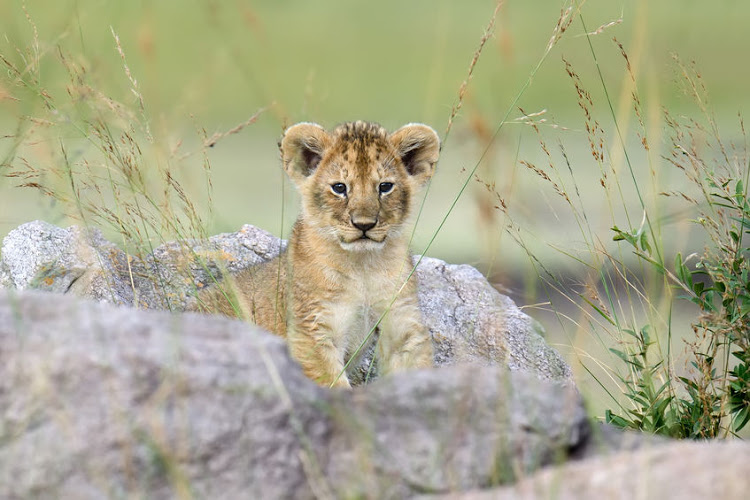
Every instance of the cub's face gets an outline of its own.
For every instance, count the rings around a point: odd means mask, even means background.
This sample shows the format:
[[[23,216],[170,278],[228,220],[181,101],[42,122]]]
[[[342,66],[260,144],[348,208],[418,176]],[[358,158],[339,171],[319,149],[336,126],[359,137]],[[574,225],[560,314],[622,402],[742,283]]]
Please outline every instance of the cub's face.
[[[435,131],[425,125],[410,124],[390,134],[378,125],[364,122],[342,124],[330,133],[316,124],[302,123],[287,129],[281,144],[282,160],[287,173],[302,196],[302,218],[307,225],[316,229],[321,236],[349,251],[373,251],[402,236],[402,230],[409,217],[418,192],[433,174],[439,153],[439,140]]]

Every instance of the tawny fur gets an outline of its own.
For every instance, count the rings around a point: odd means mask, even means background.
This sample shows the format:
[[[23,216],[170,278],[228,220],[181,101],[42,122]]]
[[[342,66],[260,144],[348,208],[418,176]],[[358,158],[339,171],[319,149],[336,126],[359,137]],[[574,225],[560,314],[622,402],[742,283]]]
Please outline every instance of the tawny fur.
[[[408,246],[409,234],[408,222],[417,201],[416,195],[432,176],[439,153],[439,140],[435,132],[425,125],[409,124],[390,134],[378,125],[364,122],[342,124],[330,133],[316,124],[300,123],[287,129],[280,145],[283,167],[301,195],[301,212],[292,232],[287,250],[272,260],[239,273],[228,283],[202,291],[199,295],[199,309],[245,318],[287,339],[291,354],[302,366],[306,375],[322,385],[350,386],[344,367],[349,358],[365,339],[383,313],[377,347],[378,365],[381,374],[433,365],[433,349],[429,332],[423,325],[417,301],[416,277],[407,280],[412,267]]]

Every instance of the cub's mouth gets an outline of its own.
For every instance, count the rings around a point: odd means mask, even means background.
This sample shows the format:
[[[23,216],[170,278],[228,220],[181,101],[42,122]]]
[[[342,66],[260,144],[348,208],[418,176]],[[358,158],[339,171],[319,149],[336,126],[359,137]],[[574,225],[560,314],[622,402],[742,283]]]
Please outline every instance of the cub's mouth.
[[[374,238],[366,234],[363,234],[356,238],[348,240],[342,237],[341,240],[342,243],[347,243],[362,242],[369,241],[377,243],[383,243],[386,238],[386,235],[379,239]]]
[[[361,251],[376,249],[382,247],[387,236],[383,236],[382,238],[378,239],[373,238],[363,233],[360,237],[349,240],[342,238],[340,240],[340,244],[342,248],[346,250]]]

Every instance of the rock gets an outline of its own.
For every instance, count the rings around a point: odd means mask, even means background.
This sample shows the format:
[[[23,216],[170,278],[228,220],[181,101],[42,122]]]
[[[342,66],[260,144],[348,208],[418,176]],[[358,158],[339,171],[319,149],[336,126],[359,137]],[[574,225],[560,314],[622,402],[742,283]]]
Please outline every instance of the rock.
[[[549,468],[521,480],[515,485],[483,491],[478,491],[460,494],[422,496],[422,500],[491,500],[542,499],[553,498],[561,500],[629,499],[635,498],[671,500],[715,498],[725,500],[745,500],[750,490],[750,477],[747,473],[750,460],[750,445],[744,442],[706,442],[680,441],[656,447],[618,453],[613,455]]]
[[[345,418],[335,417],[337,432],[332,437],[331,446],[338,458],[329,470],[336,483],[347,485],[340,498],[408,498],[416,492],[460,491],[479,485],[506,483],[541,466],[565,459],[571,451],[587,442],[589,435],[589,425],[578,394],[572,386],[558,381],[543,381],[526,372],[509,372],[496,366],[461,365],[384,378],[353,392],[345,392]],[[368,478],[366,471],[376,471],[377,478]]]
[[[41,221],[35,221],[24,225],[10,232],[4,239],[1,251],[2,259],[0,266],[0,284],[11,284],[20,289],[29,288],[42,288],[50,291],[63,293],[70,291],[76,282],[97,266],[97,259],[91,243],[85,239],[85,232],[76,227],[65,230]]]
[[[279,338],[240,321],[201,315],[136,310],[59,295],[0,290],[0,476],[0,498],[196,497],[201,498],[402,498],[419,493],[446,493],[499,484],[565,458],[568,453],[587,444],[589,427],[579,395],[568,382],[543,380],[524,372],[509,372],[498,366],[463,365],[390,376],[356,389],[335,391],[318,387],[304,376]]]
[[[314,443],[325,433],[312,402],[326,400],[322,389],[311,385],[287,355],[283,341],[269,334],[259,334],[240,322],[149,313],[94,303],[83,303],[69,297],[0,291],[0,348],[4,361],[0,367],[0,443],[0,498],[28,498],[43,495],[49,498],[99,498],[117,496],[172,497],[191,490],[200,497],[214,497],[216,493],[238,498],[237,493],[260,491],[278,499],[306,482],[299,462],[303,444],[290,423],[293,419]],[[282,373],[284,399],[275,391],[275,371]]]
[[[245,225],[239,232],[217,235],[206,241],[191,240],[166,243],[141,259],[127,255],[105,239],[96,230],[84,231],[75,227],[63,229],[38,221],[22,225],[7,235],[3,243],[0,270],[7,269],[11,286],[20,289],[32,288],[61,292],[69,292],[116,304],[135,305],[140,308],[182,310],[195,290],[211,283],[225,272],[232,273],[274,257],[286,243],[253,226]],[[465,265],[450,265],[440,260],[424,257],[418,266],[419,300],[425,322],[432,333],[436,350],[436,365],[464,363],[500,364],[514,369],[530,371],[543,378],[569,380],[572,375],[569,367],[557,352],[545,343],[541,326],[518,308],[510,299],[497,292],[476,269]],[[358,367],[350,369],[352,382],[363,382],[368,372],[370,356],[364,355]]]
[[[479,271],[469,265],[450,265],[438,259],[423,257],[417,269],[419,288],[419,301],[425,322],[432,332],[436,350],[436,365],[459,363],[467,361],[506,365],[513,370],[531,371],[545,378],[568,378],[572,377],[570,369],[558,353],[545,343],[543,336],[544,331],[541,325],[519,309],[509,297],[502,295],[490,285]]]
[[[215,236],[208,242],[190,240],[163,244],[143,258],[127,254],[105,239],[98,229],[82,229],[75,226],[63,229],[42,221],[34,221],[17,227],[4,238],[0,258],[0,274],[4,269],[8,279],[4,286],[21,290],[34,289],[56,292],[68,292],[106,302],[148,309],[183,310],[188,297],[198,288],[210,284],[225,271],[234,272],[271,258],[280,251],[282,241],[259,229],[246,225],[240,232]]]
[[[0,268],[0,289],[5,288],[9,288],[12,286],[11,283],[11,279],[8,273],[9,272],[1,267]],[[0,257],[1,259],[1,254]]]

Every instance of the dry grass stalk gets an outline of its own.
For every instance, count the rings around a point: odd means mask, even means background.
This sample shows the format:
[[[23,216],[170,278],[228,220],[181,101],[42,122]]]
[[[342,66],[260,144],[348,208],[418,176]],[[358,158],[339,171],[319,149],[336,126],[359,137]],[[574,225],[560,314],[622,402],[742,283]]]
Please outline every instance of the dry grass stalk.
[[[153,142],[153,138],[150,131],[150,126],[146,117],[144,100],[137,81],[133,76],[126,60],[125,54],[120,41],[119,37],[110,25],[110,30],[115,41],[117,50],[121,58],[126,76],[131,84],[131,92],[137,99],[139,104],[139,108],[143,119],[143,123],[147,139],[151,142]]]
[[[589,144],[591,153],[595,161],[600,164],[604,163],[605,159],[604,152],[604,132],[598,121],[593,118],[591,111],[594,107],[593,99],[589,91],[584,88],[580,78],[569,61],[563,57],[566,72],[573,82],[577,95],[579,107],[583,110],[585,118],[585,126],[589,139]],[[606,181],[606,171],[604,173],[604,181]]]
[[[546,47],[546,52],[549,52],[557,43],[572,23],[573,17],[573,6],[571,3],[567,8],[561,9],[561,13],[554,28],[551,36]],[[580,9],[579,5],[578,9]]]
[[[630,59],[622,43],[617,40],[617,38],[613,38],[613,42],[617,45],[626,64],[626,71],[630,78],[633,89],[631,93],[631,99],[633,103],[633,110],[640,126],[640,131],[637,133],[642,145],[646,151],[650,150],[647,138],[645,132],[646,129],[643,117],[642,106],[637,87],[636,78],[632,67]]]
[[[464,98],[475,67],[484,49],[486,43],[493,34],[495,24],[498,12],[504,4],[504,0],[499,0],[497,3],[489,22],[480,41],[478,49],[475,52],[470,63],[468,73],[466,77],[459,88],[457,101],[452,108],[448,123],[441,142],[444,144],[448,137],[455,118],[462,107]]]
[[[550,171],[556,171],[553,159],[550,151],[546,143],[536,122],[533,118],[535,115],[526,113],[521,107],[519,110],[524,116],[526,124],[532,127],[538,138],[539,144],[547,159]],[[540,168],[527,161],[521,161],[520,163],[534,172],[540,177],[551,184],[553,188],[567,203],[572,204],[570,199],[565,189],[556,182],[552,180],[550,176]]]
[[[260,116],[270,108],[274,106],[274,102],[268,106],[262,107],[247,120],[237,125],[228,131],[220,133],[218,132],[213,134],[210,138],[204,139],[203,144],[203,148],[213,148],[219,141],[225,137],[238,133],[246,127],[256,122]]]
[[[595,36],[600,34],[612,27],[621,24],[623,21],[622,17],[602,25],[594,31],[586,33],[582,35],[577,36]]]

